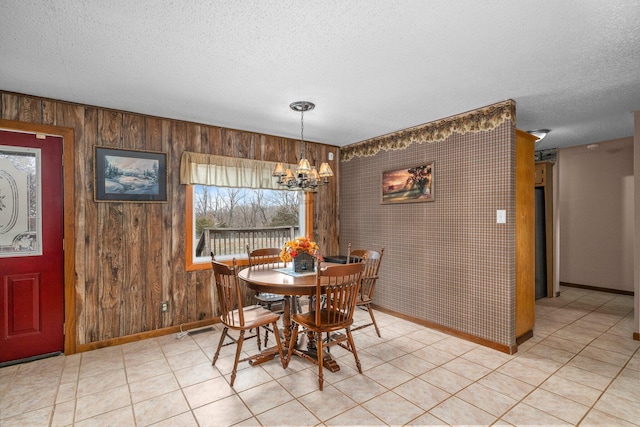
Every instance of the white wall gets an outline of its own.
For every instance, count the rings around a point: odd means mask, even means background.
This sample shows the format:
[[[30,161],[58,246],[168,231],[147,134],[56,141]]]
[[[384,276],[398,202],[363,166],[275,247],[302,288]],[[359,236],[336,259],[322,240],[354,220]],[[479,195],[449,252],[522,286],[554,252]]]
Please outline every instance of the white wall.
[[[635,252],[634,261],[635,259],[634,282],[635,286],[634,301],[634,339],[640,341],[640,110],[634,113],[634,148],[634,164],[635,180],[634,178],[635,189],[634,193],[635,197],[635,203],[634,222],[636,226],[635,233],[635,247],[639,249]]]
[[[559,256],[560,262],[559,281],[569,283],[634,292],[634,162],[633,137],[600,142],[599,148],[589,150],[586,145],[558,150],[559,172],[558,182],[559,186],[560,232]]]

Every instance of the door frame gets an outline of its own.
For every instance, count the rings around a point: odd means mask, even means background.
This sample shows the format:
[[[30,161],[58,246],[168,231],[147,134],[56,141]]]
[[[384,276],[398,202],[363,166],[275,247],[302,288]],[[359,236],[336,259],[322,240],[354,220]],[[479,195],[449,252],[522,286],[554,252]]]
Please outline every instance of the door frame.
[[[63,239],[64,261],[64,354],[76,354],[76,336],[77,332],[75,312],[76,305],[75,296],[75,166],[75,136],[74,129],[70,128],[30,123],[10,120],[0,119],[0,130],[40,135],[61,137],[63,141],[63,154],[62,158],[63,176]]]

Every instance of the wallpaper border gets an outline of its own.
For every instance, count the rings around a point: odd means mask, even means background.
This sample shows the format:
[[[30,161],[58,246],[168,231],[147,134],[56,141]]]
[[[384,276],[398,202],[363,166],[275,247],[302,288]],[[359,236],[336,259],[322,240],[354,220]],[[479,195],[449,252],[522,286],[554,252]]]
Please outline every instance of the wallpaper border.
[[[478,132],[492,130],[508,120],[516,123],[516,104],[514,100],[509,99],[504,101],[446,118],[370,139],[343,147],[340,151],[341,161],[346,163],[356,157],[372,157],[381,151],[400,150],[404,149],[415,143],[434,142],[444,140],[454,133],[465,134],[471,132]]]

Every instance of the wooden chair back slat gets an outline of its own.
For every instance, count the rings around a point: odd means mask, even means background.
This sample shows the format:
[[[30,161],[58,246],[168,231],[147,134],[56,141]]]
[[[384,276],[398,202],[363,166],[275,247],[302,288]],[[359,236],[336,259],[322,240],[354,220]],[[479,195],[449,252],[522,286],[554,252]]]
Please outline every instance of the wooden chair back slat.
[[[315,320],[318,325],[328,326],[341,325],[352,320],[361,280],[362,274],[364,267],[364,263],[355,263],[344,265],[332,266],[318,269],[316,277]],[[322,305],[325,304],[324,311]],[[324,313],[324,319],[321,317]]]
[[[234,324],[238,322],[240,326],[244,326],[244,316],[242,300],[242,295],[240,290],[239,281],[237,277],[237,267],[234,259],[232,267],[214,260],[212,262],[216,287],[221,314],[221,320],[227,324]],[[237,314],[238,319],[234,318]]]
[[[252,267],[273,268],[277,266],[282,262],[280,259],[280,248],[264,248],[254,249],[252,252],[247,244],[246,248],[249,264]]]
[[[348,260],[352,257],[362,258],[366,257],[365,268],[362,277],[361,290],[360,292],[363,297],[368,297],[370,300],[373,296],[375,285],[376,284],[381,263],[384,252],[384,247],[382,247],[380,252],[372,250],[366,250],[362,249],[350,250],[350,256]]]

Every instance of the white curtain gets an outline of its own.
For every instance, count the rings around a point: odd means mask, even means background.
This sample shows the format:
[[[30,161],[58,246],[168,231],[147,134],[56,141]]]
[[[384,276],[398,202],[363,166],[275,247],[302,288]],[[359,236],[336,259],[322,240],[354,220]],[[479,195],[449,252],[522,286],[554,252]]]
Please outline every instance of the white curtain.
[[[184,152],[181,159],[180,174],[180,184],[191,184],[212,185],[224,187],[232,187],[280,190],[284,188],[277,184],[277,179],[271,175],[277,163],[273,162],[262,161],[214,155],[190,152]],[[285,168],[291,168],[295,171],[296,165],[285,164]]]

